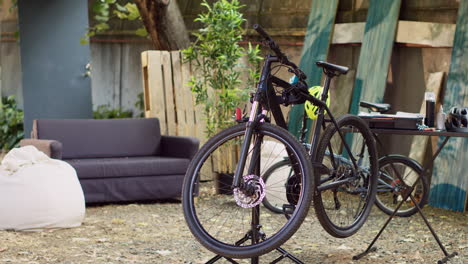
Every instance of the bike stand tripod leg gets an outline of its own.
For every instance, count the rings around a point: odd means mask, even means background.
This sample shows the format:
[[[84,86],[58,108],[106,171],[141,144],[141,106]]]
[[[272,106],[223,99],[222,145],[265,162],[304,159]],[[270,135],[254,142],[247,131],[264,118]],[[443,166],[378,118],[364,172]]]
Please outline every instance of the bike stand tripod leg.
[[[357,260],[368,254],[369,252],[376,251],[376,248],[373,246],[387,226],[396,214],[401,206],[410,198],[416,207],[420,215],[423,219],[426,225],[429,229],[434,238],[443,252],[445,256],[444,258],[438,261],[438,264],[446,263],[449,259],[459,254],[456,252],[449,254],[448,253],[437,235],[425,216],[422,211],[414,197],[413,198],[412,192],[420,178],[428,171],[428,165],[427,168],[423,170],[423,173],[417,177],[416,181],[413,183],[408,193],[409,194],[405,196],[397,207],[376,236],[365,251],[357,255],[353,256],[353,260]],[[433,164],[434,161],[447,142],[450,137],[446,137],[432,158],[431,162],[428,164]],[[400,181],[405,182],[401,177],[398,172],[396,174]]]
[[[212,264],[218,261],[219,259],[224,258],[230,262],[234,264],[239,264],[239,263],[230,258],[219,255],[216,255],[205,263],[206,264]],[[251,237],[251,231],[244,236],[244,237],[235,243],[236,246],[238,246],[242,244],[246,241],[250,239]]]
[[[276,249],[276,250],[281,253],[281,255],[270,263],[271,264],[279,263],[282,260],[286,258],[290,259],[292,261],[297,264],[304,264],[304,262],[303,262],[287,251],[280,247]],[[231,263],[236,264],[240,264],[233,259],[217,255],[205,263],[208,264],[212,264],[223,258],[225,259]],[[252,264],[256,263],[258,264],[259,262],[259,257],[255,257],[250,259]]]
[[[277,263],[285,258],[287,258],[293,261],[294,263],[299,264],[304,264],[303,262],[294,256],[290,253],[283,249],[284,248],[279,247],[279,248],[275,249],[282,254],[281,256],[271,262],[271,264],[273,264]]]
[[[258,229],[259,225],[258,224],[258,212],[259,208],[254,208],[252,213],[253,218],[252,225],[252,230],[247,234],[240,240],[235,243],[237,247],[238,246],[251,239],[253,243],[258,243],[260,238],[264,239],[260,233],[259,235]],[[286,258],[291,260],[297,264],[304,264],[304,263],[287,251],[280,247],[279,246],[276,250],[282,254],[270,263],[272,264],[277,263]],[[212,264],[223,258],[231,263],[236,264],[240,264],[231,258],[225,257],[218,255],[214,257],[205,263],[208,264]],[[252,257],[251,260],[251,264],[259,264],[259,257]]]

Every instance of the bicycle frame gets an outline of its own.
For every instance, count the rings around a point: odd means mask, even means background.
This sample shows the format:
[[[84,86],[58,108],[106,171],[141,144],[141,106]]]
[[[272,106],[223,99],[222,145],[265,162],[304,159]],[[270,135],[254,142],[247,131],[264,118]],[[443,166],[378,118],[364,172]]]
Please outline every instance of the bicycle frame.
[[[275,56],[267,55],[265,59],[257,89],[253,99],[249,119],[246,125],[246,129],[244,141],[241,148],[240,159],[235,171],[232,188],[236,188],[241,187],[241,175],[244,170],[252,140],[252,138],[255,128],[260,122],[264,122],[268,112],[271,112],[276,124],[281,127],[287,129],[287,125],[284,117],[281,111],[280,106],[276,99],[276,95],[272,85],[273,83],[285,89],[291,88],[291,84],[274,76],[270,76],[271,71],[271,67],[273,63],[281,62],[279,58]],[[317,148],[321,133],[322,128],[324,128],[326,122],[332,122],[337,128],[338,125],[326,103],[331,80],[335,75],[324,70],[326,76],[325,80],[324,89],[322,94],[320,100],[308,94],[304,94],[307,100],[318,107],[319,111],[317,119],[313,124],[311,146],[309,153],[313,162]],[[257,157],[259,150],[259,144],[263,138],[257,138],[252,151],[252,156]],[[259,164],[259,158],[255,158],[256,162],[251,163],[247,172],[249,174],[253,174],[255,169]],[[346,142],[342,132],[338,130],[340,136],[344,143],[345,149],[351,154],[350,148]],[[357,160],[351,156],[351,161],[354,167],[358,168]],[[325,112],[329,115],[330,119],[325,119]],[[322,186],[326,189],[333,188],[333,186]],[[289,158],[291,158],[289,151],[288,153]]]

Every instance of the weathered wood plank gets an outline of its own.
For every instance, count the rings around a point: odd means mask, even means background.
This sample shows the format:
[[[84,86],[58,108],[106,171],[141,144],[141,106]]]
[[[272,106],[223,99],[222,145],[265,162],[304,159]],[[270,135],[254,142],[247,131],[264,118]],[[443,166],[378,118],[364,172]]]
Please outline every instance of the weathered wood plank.
[[[161,51],[161,58],[163,73],[163,79],[164,91],[165,103],[166,119],[168,130],[168,135],[176,135],[176,114],[174,100],[174,91],[172,66],[171,57],[169,51]]]
[[[338,0],[314,0],[310,10],[305,39],[301,56],[300,67],[308,77],[307,82],[309,86],[319,85],[321,84],[322,72],[321,68],[316,67],[315,62],[319,60],[326,60],[331,39],[333,27],[336,15],[338,4]],[[289,116],[288,130],[297,137],[299,136],[304,112],[303,105],[295,105],[291,110]]]
[[[364,22],[358,22],[356,23],[343,23],[335,24],[334,27],[332,39],[332,44],[340,44],[357,43],[361,43],[363,39],[364,36],[365,24]]]
[[[356,71],[354,70],[350,70],[347,74],[336,79],[334,85],[334,89],[330,89],[330,96],[331,100],[330,109],[334,116],[338,117],[344,114],[348,114],[349,106],[348,102],[350,102],[352,93],[351,89],[354,82]]]
[[[467,152],[468,146],[468,140],[465,138],[451,138],[436,160],[434,165],[429,203],[434,206],[459,211],[464,211],[466,207],[468,184],[468,175],[465,164],[468,164],[468,156]],[[460,1],[456,28],[452,53],[452,59],[448,76],[446,89],[444,99],[444,105],[447,110],[453,106],[468,106],[468,6],[468,1]]]
[[[121,64],[122,56],[121,52],[122,48],[121,46],[108,43],[100,43],[100,45],[94,45],[90,47],[92,63],[92,73],[91,84],[93,88],[92,91],[92,98],[93,106],[96,107],[102,105],[108,105],[112,108],[116,108],[120,107],[120,94]]]
[[[176,112],[176,121],[177,127],[176,131],[177,135],[186,135],[186,128],[187,124],[186,119],[186,108],[184,99],[184,92],[182,80],[182,73],[180,55],[181,55],[179,51],[171,51],[172,69],[174,89],[174,96]]]
[[[205,115],[204,106],[200,104],[196,104],[195,100],[194,101],[195,121],[196,126],[195,128],[196,137],[200,139],[201,146],[202,145],[207,141],[205,130],[206,132],[206,119]],[[193,66],[192,69],[192,74],[196,76],[201,76],[201,74],[194,70]],[[210,91],[208,91],[208,94],[210,94]],[[202,60],[204,59],[199,59]],[[195,95],[194,98],[195,99]]]
[[[421,164],[423,164],[424,155],[428,149],[427,143],[429,142],[429,137],[413,137],[413,139],[410,150],[409,157],[417,161]],[[434,92],[437,99],[439,94],[443,83],[443,78],[444,72],[437,72],[435,73],[431,73],[428,78],[426,85],[426,92]],[[425,115],[425,102],[424,100],[421,102],[420,113]]]
[[[358,114],[359,102],[362,100],[373,102],[382,102],[386,85],[388,70],[395,37],[395,35],[400,8],[401,0],[370,0],[370,4],[367,16],[365,32],[360,55],[350,110],[352,114]]]
[[[412,21],[398,21],[398,24],[396,33],[395,42],[407,44],[422,45],[430,47],[452,47],[455,30],[455,24],[435,23]],[[332,40],[332,44],[338,44],[361,43],[363,42],[365,29],[365,23],[358,22],[356,23],[343,23],[335,24],[334,27]]]
[[[168,135],[166,115],[166,103],[164,95],[163,76],[161,61],[161,51],[148,51],[143,53],[144,55],[146,52],[147,57],[143,59],[147,64],[147,76],[148,92],[149,98],[147,99],[149,103],[149,107],[146,107],[147,110],[145,114],[146,117],[155,117],[159,118],[161,129],[161,133],[164,135]]]
[[[121,73],[119,74],[120,78],[120,97],[119,99],[120,107],[125,110],[133,110],[135,116],[142,111],[134,104],[139,100],[138,95],[144,91],[140,88],[143,87],[141,75],[141,59],[139,55],[144,51],[149,49],[147,43],[126,43],[122,44],[121,55]]]
[[[181,69],[182,77],[182,84],[183,98],[185,106],[186,116],[186,131],[184,132],[186,136],[196,136],[195,129],[196,126],[195,119],[194,98],[190,88],[187,84],[190,80],[191,75],[191,71],[190,64],[186,63],[182,65]]]
[[[396,43],[404,43],[421,45],[425,45],[433,47],[451,47],[453,43],[454,36],[455,30],[455,24],[430,23],[426,22],[406,21],[398,21],[398,28],[396,36]]]
[[[148,70],[148,53],[149,52],[145,51],[141,53],[142,73],[143,96],[144,108],[144,114],[145,118],[150,116],[150,112],[151,102],[149,90],[149,82],[148,77],[149,79]]]

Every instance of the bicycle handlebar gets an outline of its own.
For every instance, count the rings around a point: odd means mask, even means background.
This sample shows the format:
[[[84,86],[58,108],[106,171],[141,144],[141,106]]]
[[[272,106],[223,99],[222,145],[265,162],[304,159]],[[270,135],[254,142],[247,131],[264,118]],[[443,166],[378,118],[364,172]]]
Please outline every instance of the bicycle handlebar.
[[[270,41],[272,41],[271,37],[269,36],[259,24],[254,24],[253,27],[254,31],[255,30],[263,37],[267,40]]]
[[[304,81],[307,77],[304,72],[301,71],[297,65],[290,61],[289,60],[286,55],[282,52],[277,44],[262,27],[258,24],[254,24],[253,27],[266,41],[271,50],[273,50],[273,51],[279,59],[281,63],[292,67],[293,69],[294,74],[302,81]]]

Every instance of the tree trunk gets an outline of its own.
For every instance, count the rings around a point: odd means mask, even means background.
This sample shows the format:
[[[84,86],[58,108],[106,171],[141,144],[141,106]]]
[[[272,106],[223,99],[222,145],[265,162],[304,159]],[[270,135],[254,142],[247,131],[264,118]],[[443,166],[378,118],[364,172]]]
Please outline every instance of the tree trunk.
[[[138,8],[144,25],[150,36],[155,49],[160,50],[180,50],[188,47],[190,43],[189,37],[181,13],[175,0],[134,0],[134,1]]]

